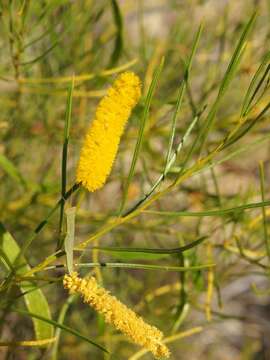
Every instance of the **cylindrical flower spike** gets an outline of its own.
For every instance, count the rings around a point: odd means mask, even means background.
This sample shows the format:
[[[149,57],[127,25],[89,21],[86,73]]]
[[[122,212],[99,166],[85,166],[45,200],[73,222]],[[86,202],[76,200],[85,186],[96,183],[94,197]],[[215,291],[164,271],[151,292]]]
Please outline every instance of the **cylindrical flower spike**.
[[[105,317],[105,322],[112,324],[134,342],[152,352],[155,357],[158,358],[164,357],[168,358],[170,354],[169,349],[162,343],[163,333],[155,327],[145,323],[143,319],[125,305],[118,300],[102,287],[99,286],[95,278],[81,279],[75,272],[70,275],[65,275],[63,282],[65,288],[69,290],[70,293],[77,293],[81,295],[84,301]]]
[[[94,119],[87,133],[83,146],[81,150],[76,179],[77,183],[82,183],[82,185],[92,192],[102,187],[111,171],[112,166],[117,152],[121,136],[132,110],[139,100],[141,93],[141,85],[140,80],[133,72],[125,72],[119,76],[108,90],[107,94],[100,102],[97,108]]]

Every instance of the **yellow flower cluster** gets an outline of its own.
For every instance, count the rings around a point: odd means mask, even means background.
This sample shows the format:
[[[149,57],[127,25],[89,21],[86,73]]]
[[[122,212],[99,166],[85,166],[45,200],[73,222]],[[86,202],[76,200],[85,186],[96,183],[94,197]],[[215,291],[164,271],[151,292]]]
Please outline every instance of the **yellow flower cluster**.
[[[169,349],[162,343],[163,333],[155,327],[145,323],[143,319],[113,296],[106,290],[99,286],[95,278],[81,279],[75,272],[70,275],[65,275],[63,283],[65,288],[68,289],[70,293],[77,293],[81,295],[84,301],[105,317],[105,322],[112,324],[134,342],[151,351],[156,358],[165,357],[169,357]]]
[[[115,159],[121,136],[124,130],[125,125],[130,115],[132,110],[139,100],[141,93],[141,85],[140,80],[133,72],[125,72],[120,75],[109,89],[107,94],[100,102],[97,108],[94,119],[87,133],[81,152],[77,172],[77,176],[76,181],[92,192],[102,187],[111,171],[112,166]]]

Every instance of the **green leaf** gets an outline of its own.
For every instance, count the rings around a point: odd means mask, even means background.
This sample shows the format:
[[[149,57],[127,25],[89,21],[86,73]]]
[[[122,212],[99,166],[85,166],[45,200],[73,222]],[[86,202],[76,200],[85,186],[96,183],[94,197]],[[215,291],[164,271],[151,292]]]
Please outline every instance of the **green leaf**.
[[[100,267],[116,268],[135,269],[152,270],[156,271],[156,270],[181,272],[190,271],[194,271],[206,269],[217,266],[213,263],[202,264],[204,265],[188,266],[190,267],[184,266],[180,266],[158,265],[153,265],[134,263],[80,263],[76,265],[81,268],[91,268],[99,266]]]
[[[228,138],[229,139],[225,139],[224,146],[223,144],[222,149],[232,145],[233,144],[249,132],[268,111],[269,111],[270,107],[270,102],[267,103],[267,104],[256,117],[250,120],[245,122],[244,125],[239,128],[238,131],[235,132],[233,136]]]
[[[231,213],[239,213],[244,211],[245,210],[257,208],[261,207],[270,206],[270,200],[260,202],[256,203],[251,203],[238,206],[231,208],[213,210],[203,211],[194,212],[184,211],[166,211],[146,210],[142,211],[145,213],[158,215],[172,217],[176,216],[177,217],[199,217],[220,216],[224,216]]]
[[[29,312],[33,312],[36,314],[45,316],[49,319],[51,319],[51,315],[49,306],[45,297],[41,289],[36,286],[34,282],[26,281],[22,281],[19,285],[21,292],[26,294],[24,294],[24,298],[25,304]],[[12,267],[16,259],[20,252],[20,249],[17,243],[10,233],[9,233],[0,222],[0,244],[1,254],[0,258],[5,267],[9,270],[12,270],[11,266]],[[33,322],[36,338],[37,340],[46,339],[53,337],[54,328],[51,324],[43,322],[34,317]],[[31,269],[30,267],[22,256],[18,264],[18,268],[16,272],[17,275],[22,275]]]
[[[129,259],[138,259],[151,260],[163,258],[170,255],[179,254],[184,252],[198,245],[204,241],[207,238],[204,236],[184,246],[176,248],[169,248],[171,249],[166,248],[162,249],[158,248],[141,248],[109,247],[93,247],[88,250],[98,250],[102,252],[107,252],[114,256],[118,258]]]
[[[118,61],[122,53],[123,49],[123,22],[121,13],[117,0],[111,0],[111,4],[114,22],[117,30],[116,35],[113,53],[112,53],[110,61],[109,67],[114,66]]]
[[[247,114],[254,105],[252,105],[254,99],[256,95],[259,91],[264,83],[264,81],[269,73],[270,71],[270,63],[269,65],[270,57],[270,52],[267,52],[252,79],[249,86],[244,99],[241,112],[241,117],[246,116]],[[264,72],[260,79],[259,78],[263,70]],[[264,94],[264,89],[263,92]]]
[[[67,159],[68,153],[69,135],[71,123],[72,104],[74,84],[74,76],[69,87],[66,109],[65,120],[64,136],[63,140],[62,157],[62,161],[61,184],[61,192],[62,198],[64,197],[66,192],[67,172]],[[60,206],[60,210],[59,233],[59,238],[57,246],[58,249],[61,249],[62,245],[62,238],[61,236],[62,232],[62,228],[64,209],[65,204],[63,201]]]
[[[99,251],[110,253],[111,256],[119,261],[123,261],[140,260],[158,260],[163,259],[169,256],[169,254],[148,253],[144,252],[123,251],[113,250],[102,249]]]

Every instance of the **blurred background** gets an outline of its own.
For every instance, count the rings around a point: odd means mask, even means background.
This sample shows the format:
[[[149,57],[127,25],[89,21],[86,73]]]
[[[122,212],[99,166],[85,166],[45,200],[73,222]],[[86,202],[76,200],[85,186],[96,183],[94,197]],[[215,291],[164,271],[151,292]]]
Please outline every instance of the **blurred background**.
[[[162,183],[164,189],[176,178],[193,141],[197,137],[220,88],[221,82],[243,30],[253,13],[257,11],[256,23],[245,44],[245,51],[227,92],[218,108],[215,121],[204,143],[203,155],[207,156],[239,122],[243,102],[250,82],[269,50],[270,36],[270,0],[204,0],[124,0],[120,1],[66,0],[1,0],[0,5],[0,135],[0,206],[1,220],[20,246],[55,204],[61,195],[61,162],[68,91],[74,74],[74,84],[67,168],[68,188],[74,183],[81,144],[99,101],[117,74],[129,69],[137,73],[142,80],[143,97],[133,113],[122,140],[116,162],[105,188],[91,195],[82,189],[67,201],[67,206],[76,206],[76,244],[84,241],[104,228],[119,211],[144,109],[147,93],[156,68],[164,56],[164,65],[154,94],[144,132],[140,154],[127,195],[126,210],[144,196],[163,172],[171,131],[171,124],[179,87],[185,75],[185,68],[197,31],[202,23],[202,32],[190,71],[182,106],[178,115],[173,146],[177,146],[194,117],[202,113],[177,160]],[[215,262],[215,268],[181,272],[98,268],[97,275],[107,289],[171,338],[171,359],[270,360],[270,342],[269,259],[267,255],[268,208],[259,207],[246,211],[232,211],[220,216],[165,216],[145,211],[100,236],[92,245],[155,248],[175,248],[206,236],[205,241],[181,255],[156,256],[84,252],[84,262],[99,261],[123,262],[180,266],[191,266]],[[149,210],[176,212],[199,212],[238,207],[244,204],[258,202],[268,197],[269,163],[269,116],[266,111],[251,129],[237,143],[225,148],[212,159],[214,165],[190,172],[184,181],[153,202]],[[58,349],[58,359],[152,359],[150,354],[136,355],[139,348],[131,344],[78,299],[74,299],[68,309],[64,323],[104,345],[115,357],[106,355],[72,335],[62,332]],[[58,211],[31,245],[25,256],[32,266],[36,266],[55,251],[59,236],[59,215]],[[62,268],[45,271],[40,285],[49,303],[54,320],[68,297],[61,285]],[[33,339],[32,321],[4,309],[1,315],[1,340]],[[0,359],[52,359],[51,349],[11,347],[0,347]],[[265,72],[264,89],[248,118],[252,121],[269,103],[269,72]],[[199,160],[199,152],[197,148],[189,160],[190,167]],[[54,264],[66,263],[62,258]]]

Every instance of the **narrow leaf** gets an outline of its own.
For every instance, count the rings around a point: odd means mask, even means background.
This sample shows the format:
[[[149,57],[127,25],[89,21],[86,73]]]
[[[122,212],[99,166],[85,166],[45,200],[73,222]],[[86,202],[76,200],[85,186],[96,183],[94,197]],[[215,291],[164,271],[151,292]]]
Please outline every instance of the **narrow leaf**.
[[[99,266],[99,267],[118,268],[135,269],[152,270],[173,271],[177,272],[190,271],[196,271],[216,266],[214,263],[210,263],[201,265],[187,267],[183,266],[183,267],[179,266],[157,265],[151,265],[135,263],[80,263],[75,265],[81,268],[91,268]]]
[[[72,102],[72,98],[74,86],[74,76],[73,78],[69,88],[66,108],[65,123],[63,142],[62,155],[62,162],[61,185],[61,194],[62,198],[64,197],[66,192],[67,172],[67,163],[68,151],[69,135],[71,123]],[[64,209],[65,204],[63,201],[60,206],[60,210],[59,233],[59,238],[57,246],[59,250],[62,246],[62,238],[61,236],[62,232],[62,228]]]
[[[256,203],[251,203],[231,208],[203,211],[194,212],[184,211],[166,211],[146,210],[142,211],[145,213],[158,215],[167,216],[173,216],[192,217],[196,217],[217,216],[222,216],[226,215],[230,213],[237,213],[241,212],[245,210],[257,208],[261,207],[270,206],[270,200],[260,202]]]
[[[161,249],[159,248],[136,248],[114,247],[93,247],[89,250],[94,250],[96,249],[102,252],[102,251],[112,253],[110,252],[121,253],[132,253],[153,254],[163,254],[167,255],[174,254],[178,254],[186,251],[198,245],[203,242],[206,238],[205,236],[204,236],[186,245],[181,247],[168,249],[168,248]]]
[[[241,112],[241,117],[246,116],[250,109],[253,100],[261,87],[263,83],[265,78],[270,71],[270,67],[269,63],[270,59],[270,52],[268,52],[264,57],[262,61],[252,79],[249,86],[244,99]],[[260,80],[259,79],[260,75],[265,68],[265,70]],[[267,68],[264,67],[268,64]]]
[[[120,57],[123,50],[123,22],[121,12],[117,0],[111,0],[111,4],[114,22],[116,27],[116,36],[115,40],[113,53],[112,53],[109,66],[112,66],[116,64]]]

